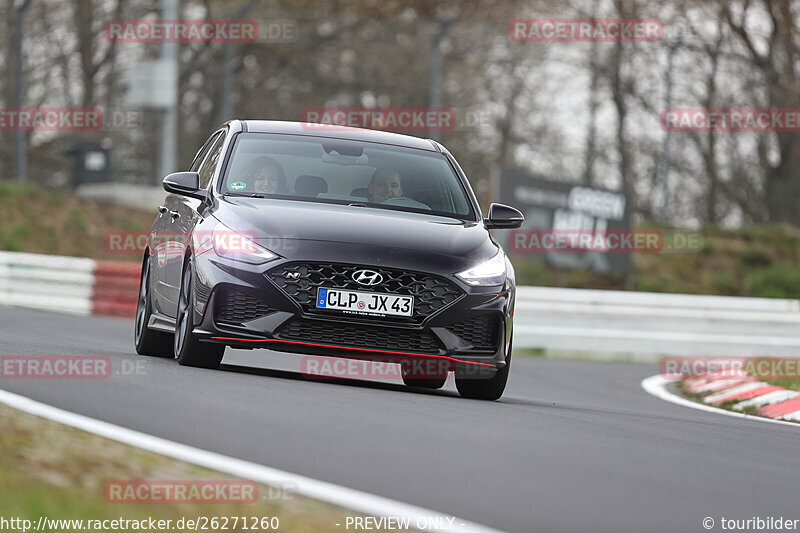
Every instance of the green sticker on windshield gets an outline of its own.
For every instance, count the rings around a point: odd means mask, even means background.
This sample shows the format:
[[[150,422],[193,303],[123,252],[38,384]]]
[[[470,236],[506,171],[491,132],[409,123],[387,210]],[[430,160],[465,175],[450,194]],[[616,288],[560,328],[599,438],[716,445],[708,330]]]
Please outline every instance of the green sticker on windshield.
[[[241,190],[246,188],[246,184],[244,182],[238,181],[239,182],[235,182],[230,185],[230,189],[235,190]]]

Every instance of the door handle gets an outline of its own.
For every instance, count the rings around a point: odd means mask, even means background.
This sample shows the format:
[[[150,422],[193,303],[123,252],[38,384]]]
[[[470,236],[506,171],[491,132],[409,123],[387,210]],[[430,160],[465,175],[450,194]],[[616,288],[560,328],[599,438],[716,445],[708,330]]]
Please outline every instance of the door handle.
[[[180,218],[180,213],[176,211],[170,211],[170,215],[173,223],[176,220]]]
[[[168,208],[164,206],[160,206],[159,205],[158,210],[160,214],[164,214],[168,212]]]

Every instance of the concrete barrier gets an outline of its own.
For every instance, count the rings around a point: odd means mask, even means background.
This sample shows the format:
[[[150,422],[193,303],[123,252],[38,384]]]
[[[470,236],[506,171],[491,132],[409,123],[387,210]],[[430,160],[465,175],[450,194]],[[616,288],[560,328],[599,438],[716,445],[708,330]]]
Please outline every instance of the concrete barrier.
[[[791,357],[800,356],[800,304],[799,300],[652,293],[534,287],[519,287],[515,315],[515,347],[545,350],[548,354],[573,356],[577,353],[610,355],[617,359],[621,353],[626,359],[651,362],[667,355],[690,356],[778,356]]]
[[[132,318],[135,314],[140,272],[140,264],[134,263],[107,261],[98,261],[82,258],[11,252],[0,252],[0,303],[5,304],[82,315],[99,315]]]

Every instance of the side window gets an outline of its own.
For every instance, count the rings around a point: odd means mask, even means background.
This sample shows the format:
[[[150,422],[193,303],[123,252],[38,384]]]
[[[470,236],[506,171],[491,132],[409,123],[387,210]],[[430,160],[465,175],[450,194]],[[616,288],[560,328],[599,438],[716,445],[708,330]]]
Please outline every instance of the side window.
[[[189,170],[194,172],[198,171],[199,167],[203,162],[206,156],[214,144],[216,140],[218,135],[221,135],[221,133],[216,133],[211,136],[201,148],[195,157]]]
[[[220,133],[217,139],[213,142],[209,152],[209,154],[199,171],[199,183],[201,189],[207,188],[213,176],[222,152],[222,148],[225,137],[224,133]]]

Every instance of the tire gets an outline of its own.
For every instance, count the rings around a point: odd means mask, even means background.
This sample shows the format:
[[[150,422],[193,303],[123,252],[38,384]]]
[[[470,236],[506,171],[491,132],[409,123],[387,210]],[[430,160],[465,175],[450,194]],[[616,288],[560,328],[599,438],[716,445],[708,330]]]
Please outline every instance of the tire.
[[[193,261],[189,258],[185,263],[181,282],[174,340],[174,349],[175,357],[180,365],[211,369],[216,369],[221,363],[225,349],[225,345],[200,342],[192,332],[194,328],[194,314],[191,304],[194,300],[193,273]]]
[[[506,359],[506,364],[490,378],[464,377],[459,378],[458,374],[456,374],[456,387],[460,395],[464,398],[493,401],[499,399],[503,394],[508,380],[511,363],[511,342],[509,346]]]
[[[410,370],[407,364],[401,364],[403,382],[406,386],[411,387],[430,389],[441,389],[444,385],[448,376],[447,372],[433,377],[425,378],[408,377],[407,375]]]
[[[143,263],[139,291],[134,329],[134,337],[136,352],[141,355],[161,357],[173,357],[173,335],[163,332],[151,330],[147,326],[152,315],[152,311],[150,293],[150,258],[146,257]]]

